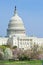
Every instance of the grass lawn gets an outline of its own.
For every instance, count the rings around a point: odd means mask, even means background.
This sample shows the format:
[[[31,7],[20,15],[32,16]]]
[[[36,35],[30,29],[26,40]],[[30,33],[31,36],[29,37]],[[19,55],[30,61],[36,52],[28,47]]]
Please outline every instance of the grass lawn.
[[[42,62],[43,64],[43,61],[37,60],[33,60],[35,61],[15,61],[11,62],[7,61],[0,61],[0,65],[39,65],[43,65]]]

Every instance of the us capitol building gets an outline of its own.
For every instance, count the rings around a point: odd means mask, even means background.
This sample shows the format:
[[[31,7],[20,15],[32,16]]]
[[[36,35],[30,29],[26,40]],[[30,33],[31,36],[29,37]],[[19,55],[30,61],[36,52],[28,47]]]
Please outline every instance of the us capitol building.
[[[16,47],[26,50],[24,49],[29,49],[32,44],[33,46],[34,42],[35,44],[39,44],[40,45],[38,46],[43,45],[43,38],[32,37],[28,37],[26,34],[25,28],[23,23],[23,19],[22,21],[21,17],[19,17],[16,9],[16,5],[15,7],[14,14],[12,18],[10,19],[7,30],[7,37],[0,37],[0,45],[7,45],[7,44],[11,46],[18,46]]]

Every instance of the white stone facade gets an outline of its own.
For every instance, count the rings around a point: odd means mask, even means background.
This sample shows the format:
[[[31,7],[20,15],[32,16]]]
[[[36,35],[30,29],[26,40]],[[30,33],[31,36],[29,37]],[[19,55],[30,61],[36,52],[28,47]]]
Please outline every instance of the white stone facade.
[[[7,45],[8,44],[12,46],[17,46],[18,48],[25,49],[30,49],[31,45],[33,45],[35,42],[35,44],[39,44],[39,46],[43,45],[43,38],[32,37],[28,37],[25,32],[25,29],[22,19],[18,16],[17,11],[15,6],[15,8],[14,15],[11,19],[8,25],[7,33],[7,37],[0,37],[0,45]]]

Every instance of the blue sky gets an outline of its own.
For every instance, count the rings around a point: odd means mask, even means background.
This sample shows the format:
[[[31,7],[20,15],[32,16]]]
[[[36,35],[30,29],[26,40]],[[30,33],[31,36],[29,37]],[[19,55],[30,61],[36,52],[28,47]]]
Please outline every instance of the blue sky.
[[[15,4],[17,6],[17,10],[20,17],[21,16],[22,17],[26,30],[27,35],[30,36],[32,35],[38,37],[43,37],[43,0],[0,0],[0,36],[6,36],[7,35],[7,31],[6,30],[8,26],[9,21],[13,15],[14,14],[14,10]]]

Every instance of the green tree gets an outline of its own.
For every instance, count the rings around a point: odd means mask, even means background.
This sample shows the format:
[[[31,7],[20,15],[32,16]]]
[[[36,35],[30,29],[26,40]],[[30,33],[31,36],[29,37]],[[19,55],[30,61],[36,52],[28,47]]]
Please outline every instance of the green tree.
[[[6,60],[11,59],[12,59],[13,55],[12,54],[12,50],[10,48],[6,48],[4,52],[4,57]]]

